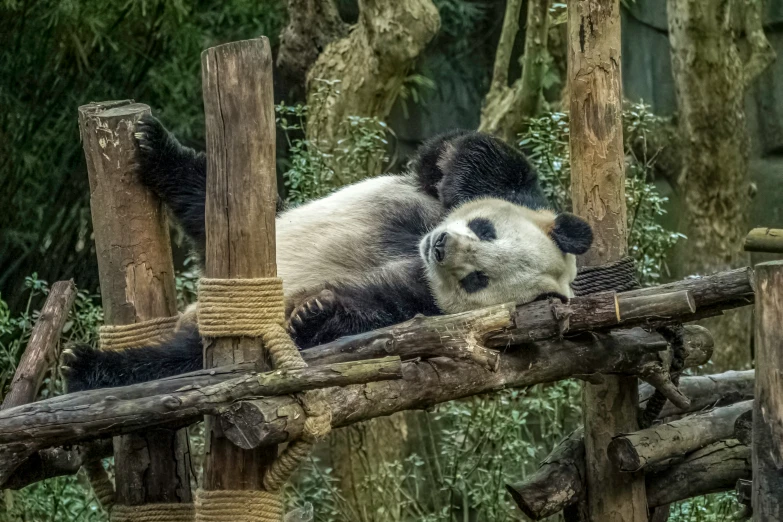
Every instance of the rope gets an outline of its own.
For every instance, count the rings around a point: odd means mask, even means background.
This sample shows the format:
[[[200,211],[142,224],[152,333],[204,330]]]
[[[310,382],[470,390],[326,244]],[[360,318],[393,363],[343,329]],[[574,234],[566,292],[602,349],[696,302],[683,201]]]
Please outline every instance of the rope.
[[[98,459],[87,462],[82,466],[86,474],[95,495],[100,505],[106,512],[110,512],[114,506],[115,496],[114,486],[108,475],[107,471],[103,466],[102,459]]]
[[[195,515],[194,505],[190,503],[166,503],[164,504],[148,504],[132,506],[118,504],[113,507],[110,518],[111,522],[193,522]]]
[[[282,493],[278,491],[273,492],[252,490],[216,490],[212,491],[198,490],[196,497],[196,522],[281,522],[283,515],[283,504]]]
[[[571,286],[576,296],[582,296],[603,291],[611,291],[620,292],[635,289],[640,287],[637,279],[634,260],[630,257],[626,257],[614,262],[592,267],[581,267]]]
[[[201,335],[205,337],[233,337],[242,336],[259,338],[269,353],[272,365],[277,370],[301,369],[307,366],[284,327],[284,301],[282,280],[278,278],[259,278],[255,279],[201,279],[199,286],[198,324]],[[292,442],[272,463],[264,476],[263,485],[264,491],[201,491],[197,503],[197,522],[262,521],[281,522],[283,512],[280,491],[297,467],[310,453],[314,445],[331,431],[331,409],[318,390],[297,394],[306,415],[301,438]],[[250,511],[253,502],[259,503],[251,518],[240,518]]]
[[[102,350],[120,350],[154,344],[158,344],[167,338],[175,329],[179,316],[156,318],[141,322],[125,325],[107,325],[100,327],[99,332],[100,346]]]

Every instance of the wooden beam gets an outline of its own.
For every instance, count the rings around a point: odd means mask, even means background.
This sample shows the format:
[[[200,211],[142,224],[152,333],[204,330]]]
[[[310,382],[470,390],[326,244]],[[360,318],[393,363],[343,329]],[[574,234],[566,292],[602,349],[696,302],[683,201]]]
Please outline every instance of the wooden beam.
[[[239,400],[251,397],[269,397],[334,386],[345,386],[402,378],[399,356],[379,359],[305,368],[297,370],[275,371],[238,377],[205,387],[185,386],[173,391],[121,400],[106,390],[103,400],[97,401],[90,392],[76,394],[68,401],[41,401],[0,412],[0,443],[31,443],[42,448],[67,445],[87,438],[91,439],[143,430],[160,425],[184,425],[198,421],[205,414],[216,415]],[[140,386],[156,391],[154,381]]]
[[[739,479],[751,479],[751,449],[732,438],[714,443],[690,454],[683,460],[658,471],[646,474],[648,502],[650,507],[658,507],[689,498],[717,492],[731,490]]]
[[[423,361],[415,360],[403,363],[403,380],[326,389],[323,393],[333,410],[333,427],[339,427],[405,410],[428,408],[440,403],[508,387],[524,387],[543,382],[551,382],[586,374],[609,374],[636,375],[642,368],[663,367],[668,343],[659,333],[637,329],[619,330],[606,334],[591,334],[576,339],[545,341],[514,348],[501,355],[499,367],[495,370],[461,359],[454,360],[438,357]],[[196,386],[208,386],[239,377],[254,370],[251,362],[227,368],[194,372],[188,375],[120,388],[113,388],[107,398],[107,390],[94,390],[48,399],[39,405],[61,410],[101,401],[126,401],[149,396],[150,390],[159,397]],[[257,429],[260,436],[252,435],[253,444],[264,446],[286,442],[301,435],[306,416],[296,398],[286,396],[261,398],[248,402],[261,415],[243,425],[243,432]],[[686,367],[697,366],[708,361],[711,354],[712,342],[708,332],[701,327],[691,326],[686,329]],[[14,440],[0,448],[0,484],[4,483],[14,470],[13,456],[42,449],[39,442]],[[70,444],[97,436],[94,430],[76,433]],[[115,422],[113,432],[121,432],[127,427]],[[235,415],[234,406],[230,406],[220,413]]]
[[[749,232],[744,241],[744,250],[750,252],[783,253],[783,229],[763,228],[755,228]]]
[[[594,243],[583,259],[584,266],[594,266],[622,259],[627,253],[627,223],[625,201],[624,149],[622,123],[622,104],[620,0],[572,0],[567,5],[568,55],[568,85],[570,97],[570,152],[572,171],[572,197],[574,212],[587,220],[593,228]],[[622,474],[606,459],[606,449],[614,435],[636,431],[638,401],[637,378],[606,377],[603,384],[585,384],[583,388],[584,427],[586,444],[587,494],[589,519],[593,522],[646,522],[648,518],[643,477],[639,474]]]
[[[34,401],[47,370],[58,357],[56,350],[62,330],[76,297],[76,288],[72,280],[55,282],[51,287],[47,298],[33,329],[29,340],[10,385],[9,391],[3,400],[2,409],[6,409]]]
[[[753,448],[753,484],[752,505],[754,521],[762,522],[783,520],[783,261],[775,261],[756,265],[756,285],[758,292],[755,310],[755,366],[756,370],[752,436]]]
[[[680,391],[691,400],[691,405],[685,410],[679,410],[668,401],[659,415],[661,419],[672,416],[699,411],[718,406],[724,406],[753,398],[754,376],[754,370],[730,371],[717,374],[698,376],[685,376],[680,378],[679,387]],[[647,401],[653,394],[655,388],[644,382],[639,388],[640,400],[640,408],[646,407]]]
[[[275,164],[275,121],[272,70],[272,53],[268,38],[263,38],[234,42],[207,49],[201,56],[207,144],[206,251],[205,276],[211,278],[255,278],[276,276],[275,241],[275,206],[277,199]],[[261,490],[264,473],[277,455],[276,445],[247,451],[239,448],[225,438],[220,423],[208,415],[205,426],[206,432],[203,486],[205,490]],[[262,369],[270,369],[259,338],[238,337],[204,339],[205,368],[210,368],[243,361],[257,361]]]
[[[678,420],[648,428],[634,433],[618,435],[612,441],[607,449],[608,458],[623,472],[634,472],[670,459],[680,457],[717,441],[733,437],[735,420],[743,413],[751,410],[754,401],[744,401],[732,405],[713,409],[702,414],[688,416]]]
[[[148,106],[127,101],[93,103],[79,107],[79,125],[87,164],[91,193],[90,200],[105,321],[107,325],[127,325],[155,318],[176,316],[176,292],[167,218],[162,203],[138,181],[133,168],[137,144],[133,137],[135,123],[150,110]],[[120,505],[191,502],[189,453],[187,433],[152,429],[142,434],[114,439],[117,501]]]

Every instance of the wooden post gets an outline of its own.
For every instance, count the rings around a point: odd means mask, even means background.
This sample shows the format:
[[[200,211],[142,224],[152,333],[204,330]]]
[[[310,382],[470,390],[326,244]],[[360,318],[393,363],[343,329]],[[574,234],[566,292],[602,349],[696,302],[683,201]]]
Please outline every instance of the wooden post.
[[[89,103],[79,108],[79,121],[91,189],[91,208],[106,325],[126,325],[156,318],[176,315],[176,295],[173,266],[166,213],[159,199],[139,183],[132,168],[136,144],[133,138],[134,124],[145,114],[150,112],[149,106],[125,101]],[[174,503],[191,501],[188,440],[185,432],[154,429],[139,435],[120,436],[114,439],[117,499],[118,504]]]
[[[275,205],[277,197],[275,166],[275,120],[272,83],[272,54],[269,41],[263,38],[234,42],[208,49],[202,53],[202,70],[207,142],[206,257],[205,276],[211,278],[252,278],[276,276],[275,243]],[[259,490],[266,470],[278,453],[275,445],[243,451],[225,438],[219,422],[214,417],[206,417],[206,455],[203,487],[207,490]],[[258,338],[237,337],[205,339],[205,364],[207,368],[245,361],[265,361],[266,355]]]
[[[619,0],[573,0],[568,3],[568,76],[570,99],[570,150],[572,169],[572,196],[574,212],[587,220],[593,228],[595,239],[592,248],[583,258],[584,265],[593,266],[621,259],[627,254],[624,161],[622,122],[620,11]],[[603,384],[584,384],[583,395],[589,518],[594,522],[635,522],[648,520],[643,475],[620,473],[608,459],[606,449],[614,435],[639,430],[636,419],[638,399],[637,379],[605,376]]]
[[[755,397],[753,413],[752,452],[753,482],[752,498],[753,520],[757,522],[783,521],[783,261],[775,261],[756,265],[756,281],[757,295],[755,309]]]
[[[15,373],[8,392],[0,409],[5,409],[34,401],[43,378],[50,364],[57,359],[56,348],[63,328],[76,297],[76,288],[72,280],[55,282],[52,286],[49,294],[33,329],[29,341]]]

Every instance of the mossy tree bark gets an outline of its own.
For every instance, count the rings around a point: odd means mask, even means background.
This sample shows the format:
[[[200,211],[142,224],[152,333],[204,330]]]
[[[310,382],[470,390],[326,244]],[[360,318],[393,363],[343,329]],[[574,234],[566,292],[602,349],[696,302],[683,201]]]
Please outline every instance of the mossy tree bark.
[[[525,119],[536,115],[539,110],[546,64],[551,0],[532,0],[527,3],[527,16],[524,53],[521,59],[522,75],[512,86],[508,86],[508,73],[512,49],[519,29],[518,24],[522,0],[509,0],[506,5],[506,11],[501,35],[496,54],[492,83],[483,105],[479,130],[493,134],[510,143],[514,142],[518,134],[524,130]]]
[[[382,120],[388,115],[414,62],[438,30],[440,23],[439,12],[431,0],[397,0],[392,2],[377,0],[359,0],[359,19],[348,35],[329,44],[308,71],[307,101],[310,109],[307,125],[307,136],[325,153],[332,154],[346,135],[347,128],[343,124],[349,116],[375,117]],[[357,520],[398,520],[400,502],[385,503],[385,496],[360,485],[382,470],[384,463],[401,458],[407,430],[403,414],[398,414],[341,430],[332,435],[330,443],[335,472],[349,509],[357,514]],[[379,173],[383,165],[372,160],[362,175],[371,176]],[[324,89],[326,82],[340,82]]]
[[[678,184],[683,194],[683,230],[689,238],[682,251],[682,274],[708,273],[747,264],[748,258],[742,251],[742,239],[747,232],[750,191],[748,168],[748,135],[745,118],[744,99],[747,88],[774,58],[774,52],[765,37],[761,23],[761,1],[724,2],[719,0],[668,0],[668,20],[672,62],[679,112],[679,131],[682,150]],[[750,311],[743,308],[704,322],[722,346],[716,348],[714,361],[716,368],[723,370],[747,367],[750,361]],[[739,44],[742,30],[748,44],[746,53]]]

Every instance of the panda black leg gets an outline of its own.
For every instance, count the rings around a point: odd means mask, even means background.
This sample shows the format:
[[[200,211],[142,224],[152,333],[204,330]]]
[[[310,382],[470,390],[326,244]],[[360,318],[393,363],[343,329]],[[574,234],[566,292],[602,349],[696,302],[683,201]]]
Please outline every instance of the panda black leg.
[[[134,134],[139,145],[137,157],[137,169],[142,183],[155,192],[172,211],[186,232],[202,251],[205,239],[206,162],[205,154],[183,146],[154,116],[146,115],[137,123]]]
[[[62,352],[62,370],[68,392],[73,392],[91,389],[124,386],[172,376],[197,370],[202,368],[202,346],[200,337],[196,328],[189,328],[178,333],[169,341],[163,345],[112,351],[103,351],[97,350],[88,345],[75,345]]]

